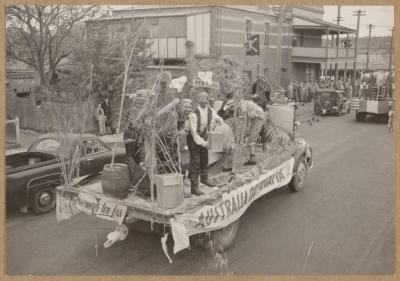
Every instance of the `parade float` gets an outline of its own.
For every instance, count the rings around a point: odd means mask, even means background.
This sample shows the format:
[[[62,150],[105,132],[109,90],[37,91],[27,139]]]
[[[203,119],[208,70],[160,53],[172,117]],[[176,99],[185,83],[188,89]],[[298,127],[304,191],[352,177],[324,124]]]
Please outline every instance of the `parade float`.
[[[197,71],[195,75],[171,79],[170,73],[165,70],[161,61],[159,67],[160,71],[152,87],[136,91],[132,96],[126,91],[132,51],[135,47],[136,41],[123,52],[125,66],[117,133],[127,129],[132,133],[122,141],[129,155],[127,163],[115,163],[114,158],[103,168],[103,173],[77,178],[73,182],[57,188],[56,213],[58,222],[69,219],[80,213],[115,222],[117,228],[103,239],[105,248],[125,239],[129,231],[127,225],[139,221],[148,222],[153,230],[156,223],[164,226],[164,234],[161,238],[162,247],[170,261],[166,244],[170,234],[174,242],[173,254],[190,247],[190,240],[209,240],[221,250],[229,248],[233,244],[238,228],[240,218],[255,200],[275,189],[287,186],[294,192],[300,191],[303,187],[307,171],[312,165],[312,153],[310,145],[295,132],[294,107],[287,104],[271,104],[264,125],[264,135],[267,140],[267,146],[257,150],[256,157],[257,165],[243,166],[248,150],[249,128],[252,128],[249,114],[240,110],[241,104],[245,99],[248,86],[241,82],[240,75],[229,77],[234,93],[233,102],[234,113],[230,127],[224,123],[210,131],[209,146],[209,179],[216,185],[212,187],[200,184],[199,188],[204,195],[192,196],[185,175],[190,156],[185,143],[184,131],[178,129],[177,105],[191,97],[190,92],[207,91],[212,99],[211,106],[218,107],[222,102],[218,100],[220,82],[213,81],[213,73]],[[225,173],[221,167],[228,155],[232,156],[232,170]],[[125,100],[127,96],[131,97],[128,113],[123,111]],[[171,101],[167,104],[159,103],[167,97]],[[113,151],[119,145],[116,141]],[[182,94],[183,89],[190,90]]]
[[[387,116],[389,112],[389,103],[392,98],[390,89],[391,85],[391,80],[395,80],[389,72],[372,72],[370,73],[365,73],[361,75],[361,88],[360,98],[352,100],[353,107],[350,107],[356,111],[356,121],[362,122],[366,120],[367,115],[378,115]]]
[[[312,154],[310,146],[294,130],[294,108],[286,104],[270,104],[270,113],[267,123],[268,146],[265,151],[257,150],[257,166],[244,166],[246,146],[244,130],[248,125],[242,116],[238,118],[234,137],[235,147],[233,172],[222,172],[215,163],[210,163],[210,179],[217,186],[211,187],[201,184],[200,188],[204,195],[198,196],[191,195],[188,189],[184,168],[188,158],[187,151],[182,143],[177,142],[178,158],[170,154],[170,149],[156,136],[160,129],[156,121],[156,116],[153,103],[146,103],[147,109],[146,123],[144,142],[146,156],[141,180],[148,176],[147,193],[139,190],[139,181],[134,187],[125,181],[126,196],[116,196],[109,192],[104,192],[104,170],[103,179],[101,174],[76,179],[75,184],[57,187],[57,203],[56,212],[58,221],[69,219],[81,212],[101,219],[110,220],[116,222],[116,230],[105,237],[104,247],[108,247],[117,241],[124,240],[128,232],[127,224],[141,220],[149,222],[153,230],[153,224],[162,224],[167,231],[162,240],[163,246],[171,233],[174,243],[174,254],[190,246],[190,237],[211,239],[221,249],[229,248],[233,244],[239,224],[239,219],[256,199],[274,190],[288,185],[291,190],[295,192],[302,190],[307,171],[312,165]],[[214,150],[210,145],[210,162],[218,162],[224,155],[220,147]],[[155,148],[164,149],[162,153],[168,161],[161,162]],[[116,184],[121,184],[125,179],[116,177]],[[153,92],[152,100],[157,100],[157,93]],[[207,85],[198,82],[204,90]],[[108,173],[113,163],[107,166]],[[113,185],[108,179],[107,186]],[[174,163],[174,159],[178,159],[178,163]]]

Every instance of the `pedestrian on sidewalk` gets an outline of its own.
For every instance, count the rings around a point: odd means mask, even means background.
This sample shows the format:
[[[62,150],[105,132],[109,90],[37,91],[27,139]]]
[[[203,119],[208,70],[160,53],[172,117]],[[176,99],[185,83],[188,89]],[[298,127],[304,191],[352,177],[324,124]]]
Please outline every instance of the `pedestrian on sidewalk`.
[[[304,93],[305,89],[304,84],[305,83],[301,82],[299,88],[299,98],[303,105],[304,105]]]
[[[289,100],[293,100],[294,96],[293,95],[294,88],[293,86],[293,82],[291,82],[288,86],[288,98]]]
[[[105,98],[105,99],[101,105],[101,107],[103,110],[105,117],[105,121],[106,133],[108,134],[112,134],[113,132],[112,128],[111,115],[111,108],[108,96],[107,98]]]
[[[297,81],[294,81],[293,90],[294,99],[296,103],[299,102],[299,86]]]
[[[101,106],[101,104],[98,104],[94,112],[94,115],[97,120],[99,128],[99,135],[101,136],[105,134],[106,134],[106,130],[105,121],[106,118],[103,110]]]

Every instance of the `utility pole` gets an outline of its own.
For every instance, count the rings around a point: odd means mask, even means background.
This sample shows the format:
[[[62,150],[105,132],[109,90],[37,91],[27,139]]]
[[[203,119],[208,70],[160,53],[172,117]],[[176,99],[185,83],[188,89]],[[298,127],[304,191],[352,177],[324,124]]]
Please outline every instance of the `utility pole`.
[[[281,84],[282,60],[282,35],[283,23],[285,12],[285,5],[281,5],[279,6],[278,23],[278,27],[277,46],[277,67],[276,72],[277,70],[276,76],[277,82],[280,88]]]
[[[341,21],[343,21],[343,18],[341,16],[341,7],[342,6],[338,5],[338,9],[336,21],[337,21],[337,25],[339,26]],[[339,35],[337,38],[337,46],[339,46]]]
[[[353,11],[353,16],[357,16],[357,28],[355,42],[355,58],[353,72],[353,86],[355,86],[357,70],[357,61],[358,43],[359,30],[360,22],[360,17],[366,15],[365,11],[359,10],[355,11]]]
[[[393,44],[394,30],[394,26],[392,29],[391,39],[390,48],[389,52],[390,51],[389,61],[389,65],[388,69],[390,73],[391,70],[392,62],[392,54]]]
[[[369,68],[369,63],[370,47],[370,42],[371,34],[371,30],[373,26],[374,25],[370,24],[368,25],[369,29],[368,41],[367,48],[367,52],[366,67],[367,72]]]
[[[341,14],[341,7],[342,6],[338,5],[338,6],[337,25],[339,26],[340,25],[340,21],[342,21]],[[339,67],[337,61],[335,64],[335,83],[338,79],[339,75]],[[339,30],[337,33],[336,43],[337,53],[337,57],[339,57]]]

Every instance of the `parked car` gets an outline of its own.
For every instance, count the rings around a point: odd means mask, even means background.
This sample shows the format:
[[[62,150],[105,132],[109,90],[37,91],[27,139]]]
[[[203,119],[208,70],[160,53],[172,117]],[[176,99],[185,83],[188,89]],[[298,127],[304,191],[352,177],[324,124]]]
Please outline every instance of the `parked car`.
[[[323,115],[327,114],[332,113],[338,116],[344,113],[348,113],[350,110],[350,101],[347,100],[344,90],[338,90],[331,88],[326,89],[322,89],[316,93],[314,101],[314,114],[319,115]]]
[[[48,212],[54,209],[56,196],[55,191],[55,187],[63,183],[62,171],[61,167],[69,167],[72,161],[74,153],[78,155],[79,167],[79,175],[82,176],[101,172],[105,164],[110,163],[112,156],[112,150],[95,135],[86,134],[82,135],[74,134],[63,135],[61,140],[57,133],[52,133],[39,136],[30,146],[27,151],[6,156],[6,205],[20,207],[20,210],[26,211],[30,207],[35,213],[39,214]],[[118,146],[116,151],[115,162],[126,163],[125,150]]]

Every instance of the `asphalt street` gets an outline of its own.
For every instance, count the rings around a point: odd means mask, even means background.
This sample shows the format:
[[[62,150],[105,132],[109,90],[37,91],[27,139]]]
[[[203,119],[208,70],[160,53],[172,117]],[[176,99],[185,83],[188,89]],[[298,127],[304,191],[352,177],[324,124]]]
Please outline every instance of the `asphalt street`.
[[[229,274],[242,275],[294,275],[393,274],[395,266],[395,170],[394,134],[390,134],[385,124],[373,118],[364,123],[357,123],[353,113],[339,117],[333,116],[320,117],[319,122],[313,122],[311,127],[305,118],[300,127],[301,133],[313,147],[314,166],[307,176],[305,189],[298,193],[290,193],[286,187],[273,191],[254,202],[242,217],[239,230],[233,247],[226,252],[222,259],[227,263]],[[19,213],[15,210],[7,210],[6,225],[6,275],[140,275],[144,274],[201,275],[222,273],[213,267],[217,260],[202,249],[194,247],[173,255],[171,242],[169,248],[173,263],[169,263],[161,248],[160,233],[132,230],[125,241],[119,242],[105,250],[102,245],[108,233],[114,230],[114,224],[80,214],[70,220],[57,223],[55,212],[39,216]],[[99,245],[97,258],[95,247],[96,239]]]

